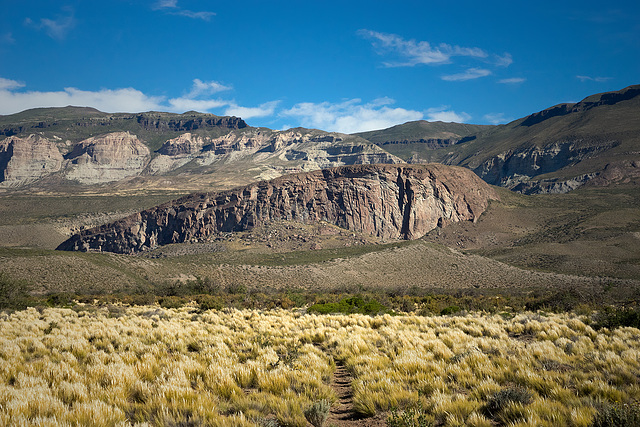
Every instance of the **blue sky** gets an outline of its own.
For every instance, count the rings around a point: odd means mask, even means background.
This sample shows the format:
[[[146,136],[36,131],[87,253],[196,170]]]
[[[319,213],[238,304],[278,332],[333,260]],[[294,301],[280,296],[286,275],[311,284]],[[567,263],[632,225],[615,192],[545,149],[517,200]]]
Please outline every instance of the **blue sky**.
[[[576,102],[590,94],[619,89],[640,82],[640,1],[551,1],[525,2],[503,1],[310,1],[245,1],[233,2],[170,0],[53,1],[3,0],[0,22],[0,114],[9,114],[36,107],[74,105],[91,106],[107,112],[136,112],[154,110],[181,112],[191,110],[243,117],[251,125],[279,129],[300,126],[347,133],[382,128],[418,119],[487,124],[504,123],[562,102]]]

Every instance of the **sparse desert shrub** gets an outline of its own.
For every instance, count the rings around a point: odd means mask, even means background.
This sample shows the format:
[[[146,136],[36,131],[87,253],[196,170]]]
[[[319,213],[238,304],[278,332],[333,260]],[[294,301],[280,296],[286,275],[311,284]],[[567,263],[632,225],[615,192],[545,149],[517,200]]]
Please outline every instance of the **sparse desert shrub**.
[[[491,395],[484,409],[487,415],[492,418],[496,418],[509,404],[516,403],[524,406],[530,404],[533,400],[533,396],[531,392],[525,388],[521,387],[510,387],[501,390]]]
[[[307,420],[315,427],[322,427],[325,423],[330,411],[331,404],[328,399],[323,399],[314,403],[308,408],[304,411],[304,415]]]
[[[602,405],[598,412],[597,412],[592,424],[592,427],[634,427],[640,426],[640,406],[637,404],[623,404],[618,403],[614,404],[608,404]]]

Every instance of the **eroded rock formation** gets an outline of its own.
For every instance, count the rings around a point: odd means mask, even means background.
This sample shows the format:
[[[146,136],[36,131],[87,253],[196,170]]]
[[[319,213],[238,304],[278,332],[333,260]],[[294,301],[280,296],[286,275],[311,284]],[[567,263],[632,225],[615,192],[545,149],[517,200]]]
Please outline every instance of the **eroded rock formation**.
[[[32,183],[45,176],[61,169],[63,161],[63,157],[54,142],[36,135],[31,135],[25,138],[15,137],[9,137],[0,141],[0,186],[14,187]]]
[[[241,188],[222,192],[194,194],[130,216],[119,221],[76,234],[58,247],[62,250],[103,251],[122,253],[133,253],[166,244],[207,240],[220,232],[242,231],[272,220],[288,220],[302,222],[326,221],[344,228],[386,238],[416,239],[435,228],[448,223],[467,220],[475,221],[487,207],[489,200],[497,198],[495,191],[468,169],[432,164],[428,165],[372,165],[348,166],[297,174],[257,183]]]
[[[136,136],[126,132],[116,132],[101,136],[90,138],[79,143],[73,149],[66,157],[70,163],[65,175],[68,179],[76,180],[83,184],[94,184],[120,180],[132,176],[139,175],[147,164],[150,158],[150,151]]]

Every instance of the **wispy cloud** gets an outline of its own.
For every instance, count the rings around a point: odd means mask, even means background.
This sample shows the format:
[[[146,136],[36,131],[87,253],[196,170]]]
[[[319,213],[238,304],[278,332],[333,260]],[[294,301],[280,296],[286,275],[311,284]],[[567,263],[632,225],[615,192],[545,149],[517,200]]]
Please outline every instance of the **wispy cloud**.
[[[487,76],[492,74],[491,70],[486,69],[476,68],[469,68],[463,72],[450,75],[445,75],[441,77],[442,80],[449,81],[463,81],[475,79]]]
[[[235,116],[240,117],[244,119],[248,119],[258,117],[265,117],[272,116],[274,113],[279,101],[272,101],[262,104],[257,107],[242,107],[235,104],[230,105],[225,111],[223,115],[231,116]]]
[[[397,59],[382,63],[388,67],[393,67],[414,66],[420,64],[426,64],[433,65],[450,63],[453,56],[463,56],[479,58],[488,58],[488,53],[479,48],[454,46],[443,43],[435,46],[426,41],[406,40],[397,35],[378,32],[370,30],[362,29],[357,32],[362,37],[371,40],[374,48],[382,55],[389,55],[397,57]]]
[[[510,66],[513,62],[513,60],[512,55],[508,53],[504,53],[503,55],[494,55],[494,64],[499,67],[506,67]]]
[[[352,99],[337,103],[324,102],[320,103],[300,103],[289,109],[282,112],[280,116],[296,118],[303,126],[345,133],[352,133],[385,128],[410,121],[423,119],[424,114],[418,111],[389,106],[395,102],[389,98],[381,98],[365,104],[359,99]]]
[[[168,13],[174,15],[197,19],[201,19],[205,21],[209,21],[212,17],[216,15],[214,12],[206,11],[195,11],[184,9],[178,6],[178,0],[158,0],[153,7],[154,10],[164,10]]]
[[[70,31],[75,27],[76,23],[73,9],[67,7],[62,10],[66,13],[63,15],[58,15],[55,19],[43,18],[36,22],[29,18],[24,19],[25,25],[40,30],[44,30],[47,35],[52,38],[60,41],[65,39]]]
[[[14,80],[3,78],[0,77],[0,90],[12,90],[20,88],[25,86],[24,84]]]
[[[513,121],[513,119],[511,118],[507,118],[504,113],[488,113],[483,116],[483,119],[488,123],[495,125],[507,123]]]
[[[0,44],[14,44],[15,42],[15,40],[12,33],[10,32],[8,32],[0,35]]]
[[[203,81],[199,79],[194,79],[192,88],[187,96],[191,98],[195,98],[201,96],[208,95],[219,92],[231,90],[233,86],[228,86],[215,81]]]
[[[41,107],[61,107],[71,105],[93,107],[106,112],[137,112],[154,110],[159,111],[168,111],[180,113],[191,110],[203,112],[232,113],[244,118],[251,117],[262,117],[274,114],[277,102],[266,103],[254,108],[238,106],[233,100],[213,99],[207,95],[231,88],[213,81],[206,82],[199,79],[194,80],[190,91],[182,97],[169,98],[162,96],[155,96],[146,94],[134,88],[104,89],[96,91],[87,91],[71,87],[58,91],[24,91],[25,85],[17,81],[0,77],[0,114],[13,114],[27,109]]]
[[[611,77],[593,77],[581,75],[577,75],[576,78],[580,80],[582,82],[588,81],[601,82],[605,82],[612,79]]]
[[[521,78],[515,77],[517,78],[507,78],[498,80],[498,83],[505,84],[518,84],[522,83],[526,81],[526,78]]]
[[[449,106],[441,106],[443,107],[432,108],[428,109],[426,113],[427,119],[431,121],[454,122],[458,123],[462,123],[466,122],[471,119],[470,115],[464,112],[458,113],[452,110],[451,110]]]

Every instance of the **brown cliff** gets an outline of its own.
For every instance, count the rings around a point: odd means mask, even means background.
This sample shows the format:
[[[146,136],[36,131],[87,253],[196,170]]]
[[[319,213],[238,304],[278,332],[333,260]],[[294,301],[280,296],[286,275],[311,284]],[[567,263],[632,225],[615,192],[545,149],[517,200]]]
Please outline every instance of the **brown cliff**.
[[[432,164],[428,165],[370,165],[348,166],[292,175],[249,185],[243,188],[221,192],[194,194],[133,215],[116,222],[76,234],[59,246],[60,250],[100,251],[131,253],[170,243],[205,241],[219,232],[243,231],[271,220],[288,220],[302,222],[326,221],[344,228],[386,238],[416,239],[437,227],[452,222],[468,220],[475,221],[487,207],[489,200],[498,198],[494,190],[470,171],[462,168]]]

